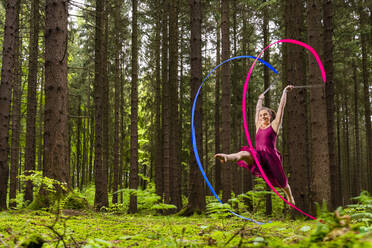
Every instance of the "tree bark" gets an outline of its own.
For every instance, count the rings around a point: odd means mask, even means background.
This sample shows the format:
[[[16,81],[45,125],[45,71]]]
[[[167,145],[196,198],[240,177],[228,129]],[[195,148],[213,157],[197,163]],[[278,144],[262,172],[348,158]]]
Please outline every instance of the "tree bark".
[[[42,72],[44,72],[43,68],[41,68],[42,73],[40,74],[44,76],[42,76],[40,84],[40,88],[39,107],[39,120],[38,139],[38,161],[37,165],[36,170],[41,171],[43,170],[43,163],[44,145],[43,141],[44,121],[44,114],[43,116],[44,111],[43,107],[45,101],[43,101],[44,97],[45,79],[44,75],[46,75]]]
[[[109,94],[108,63],[108,35],[109,31],[108,18],[109,9],[110,5],[110,1],[107,1],[104,8],[103,16],[103,20],[104,24],[103,25],[104,29],[103,31],[104,35],[103,44],[104,51],[103,56],[102,72],[103,76],[103,101],[102,105],[103,111],[103,139],[102,143],[103,145],[102,154],[102,158],[104,173],[103,173],[105,184],[105,190],[106,192],[105,201],[108,207],[108,190],[111,189],[111,178],[109,173],[110,163],[110,139],[109,141],[110,134],[109,130],[110,122],[109,116],[110,110]]]
[[[17,0],[8,0],[6,6],[6,16],[4,29],[3,52],[1,75],[0,94],[0,210],[7,209],[7,194],[9,174],[8,156],[9,152],[9,127],[10,115],[11,93],[12,84],[14,80],[14,60],[16,52],[15,44],[17,23],[17,17],[19,13],[19,9],[17,9]]]
[[[358,91],[359,91],[358,87],[357,74],[357,70],[354,60],[352,63],[353,74],[354,88],[354,122],[355,128],[354,126],[355,142],[355,153],[356,155],[355,160],[355,164],[353,169],[352,178],[353,185],[352,190],[352,195],[355,196],[359,195],[361,191],[361,183],[362,183],[360,170],[361,162],[360,140],[359,129],[359,124],[358,103]]]
[[[232,74],[231,78],[232,92],[231,106],[234,106],[231,110],[232,132],[232,145],[231,150],[235,151],[239,151],[240,148],[239,143],[239,125],[241,121],[239,104],[239,100],[241,96],[241,92],[238,85],[239,80],[237,76],[238,64],[234,63],[232,67]],[[233,55],[232,56],[236,57],[238,48],[237,47],[237,9],[240,8],[236,5],[238,4],[236,0],[232,0],[232,12],[233,10],[232,17],[233,21],[232,25],[233,35],[232,40],[233,38]],[[232,190],[234,193],[236,195],[240,193],[240,184],[241,184],[240,180],[232,180]],[[231,174],[232,178],[239,178],[239,171],[241,168],[235,164],[231,168]]]
[[[21,111],[21,103],[22,91],[21,84],[22,72],[20,60],[20,53],[22,46],[22,41],[20,38],[20,33],[19,14],[17,14],[16,26],[15,54],[14,69],[13,67],[14,73],[13,92],[12,126],[11,149],[11,156],[10,179],[9,200],[15,199],[18,179],[17,179],[19,159],[20,155],[20,146],[19,141],[20,137]],[[16,202],[10,202],[8,207],[16,207]],[[20,1],[17,1],[17,9],[20,9]]]
[[[137,128],[138,120],[138,88],[137,84],[138,78],[138,51],[137,20],[137,0],[132,0],[132,63],[132,73],[131,96],[131,143],[130,147],[131,151],[130,168],[130,189],[136,190],[138,187],[138,126]],[[137,194],[131,194],[130,197],[129,213],[137,213]]]
[[[28,85],[27,108],[26,133],[25,165],[25,175],[27,175],[29,170],[35,170],[35,125],[37,105],[36,94],[37,77],[38,69],[38,46],[39,24],[39,0],[32,0],[31,10],[30,25],[31,29],[30,34],[30,42],[29,49],[30,47],[29,64]],[[33,201],[33,187],[32,182],[28,181],[27,180],[26,185],[24,199],[26,201]]]
[[[119,179],[119,147],[120,143],[119,138],[119,115],[120,93],[120,77],[119,58],[120,54],[118,51],[120,51],[122,46],[120,42],[120,32],[116,32],[114,35],[115,43],[115,48],[116,52],[115,57],[115,67],[114,71],[115,89],[115,95],[114,118],[114,157],[113,172],[114,176],[113,185],[113,192],[112,203],[114,204],[118,203],[118,194],[114,192],[118,191]],[[115,30],[120,30],[120,17],[121,1],[117,0],[115,1],[114,16],[114,20]]]
[[[243,54],[250,54],[249,49],[249,37],[248,30],[247,17],[245,9],[247,8],[247,4],[245,2],[244,7],[241,11],[242,11],[243,25],[243,38],[242,40]],[[248,170],[243,169],[243,192],[246,192],[252,189],[253,184],[252,181],[252,176],[249,170]],[[247,115],[249,120],[252,120],[253,106],[249,106],[247,111]],[[248,104],[252,104],[252,100],[251,102],[252,96],[252,87],[248,87]],[[249,211],[253,210],[253,206],[251,201],[247,199],[246,202],[248,206]],[[248,62],[245,58],[245,60],[243,60],[243,68],[249,68],[248,67]],[[251,121],[249,121],[248,124],[249,130],[253,130],[252,127]],[[243,78],[247,76],[247,69],[242,73]],[[242,139],[245,141],[242,143],[246,144],[244,135],[244,133]],[[242,123],[240,126],[241,130],[242,128]]]
[[[365,120],[366,137],[367,145],[367,171],[369,175],[369,179],[372,175],[372,154],[371,156],[372,146],[371,118],[371,109],[370,96],[369,91],[371,83],[369,81],[369,77],[367,65],[368,63],[368,34],[367,25],[368,27],[367,18],[367,14],[364,9],[366,6],[366,1],[360,1],[359,11],[360,29],[361,34],[360,35],[360,41],[362,56],[362,67],[363,89],[364,112]],[[372,183],[370,179],[369,181],[368,186],[369,192],[372,192]],[[370,27],[372,31],[372,23],[370,23]],[[369,47],[369,52],[371,49]]]
[[[162,196],[164,190],[163,185],[162,157],[162,141],[161,136],[162,132],[161,125],[161,101],[162,103],[161,94],[160,61],[160,53],[161,45],[160,41],[161,23],[161,5],[160,0],[156,0],[156,6],[157,10],[156,14],[155,49],[156,64],[155,75],[156,84],[155,111],[155,140],[156,145],[155,150],[155,183],[156,191],[157,195]]]
[[[81,136],[82,122],[82,118],[76,118],[77,126],[77,132],[76,137],[77,135],[76,152],[76,185],[73,185],[73,187],[80,187],[81,179],[81,155]],[[78,99],[78,104],[77,115],[80,116],[81,116],[81,96],[79,96]]]
[[[174,1],[170,1],[169,16],[169,86],[170,92],[169,96],[170,118],[170,133],[172,138],[169,139],[170,147],[170,169],[171,181],[170,185],[171,187],[170,191],[171,195],[171,203],[177,206],[177,210],[180,210],[182,206],[181,191],[181,174],[179,158],[179,145],[180,133],[178,130],[179,125],[178,114],[178,107],[179,103],[178,96],[178,11],[178,0]]]
[[[190,0],[191,39],[190,44],[191,49],[190,54],[190,61],[191,69],[190,73],[191,95],[190,93],[192,103],[197,93],[198,88],[201,84],[202,80],[201,48],[201,7],[200,0]],[[195,212],[199,213],[205,209],[205,190],[203,184],[203,180],[196,161],[195,156],[191,156],[190,160],[189,187],[190,191],[188,207],[188,211],[184,215],[190,215]],[[199,95],[197,104],[196,104],[194,117],[196,140],[199,154],[203,155],[202,133],[203,135],[202,128],[202,96]],[[190,151],[192,151],[192,145],[190,140]]]
[[[228,63],[227,63],[222,66],[222,89],[221,110],[224,114],[225,118],[222,119],[222,136],[221,134],[222,151],[225,153],[230,153],[230,137],[231,133],[230,106],[230,96],[231,92],[230,79],[230,67]],[[229,0],[222,0],[221,17],[222,49],[222,61],[227,60],[230,56],[229,22]],[[228,162],[222,168],[223,176],[223,190],[222,201],[226,202],[230,199],[232,190],[231,185],[231,167]]]
[[[45,43],[45,111],[44,142],[45,146],[44,153],[44,164],[43,171],[45,176],[65,183],[70,187],[69,159],[68,128],[68,99],[67,76],[67,43],[68,39],[67,24],[68,9],[67,2],[63,0],[46,0]]]
[[[270,16],[269,18],[269,16],[268,7],[270,6],[265,6],[263,9],[263,28],[264,44],[265,48],[270,42],[269,25]],[[264,66],[264,89],[268,88],[270,84],[270,74],[268,66]],[[271,215],[272,213],[272,203],[271,194],[266,194],[266,215]],[[269,90],[266,94],[265,99],[265,106],[269,108],[271,107],[270,91]],[[264,55],[264,59],[265,61],[270,63],[270,51],[269,49],[265,51]],[[266,189],[267,191],[271,191],[267,184]],[[266,2],[266,0],[263,1]]]
[[[162,156],[163,174],[163,195],[165,203],[170,203],[170,146],[169,141],[170,137],[169,128],[169,116],[170,118],[169,109],[169,91],[168,68],[168,24],[169,4],[169,0],[163,0],[163,5],[162,28],[162,96],[162,131],[163,135],[162,136],[163,152]]]
[[[334,118],[334,84],[334,80],[333,73],[334,75],[333,56],[333,39],[332,41],[333,33],[333,4],[331,0],[323,0],[323,20],[324,24],[323,35],[323,39],[324,43],[323,50],[324,65],[326,73],[327,81],[325,88],[326,97],[327,113],[327,119],[328,127],[327,131],[328,135],[328,139],[329,159],[330,163],[331,191],[331,200],[333,208],[341,205],[342,193],[339,189],[340,184],[338,171],[339,165],[336,159],[335,151]]]
[[[287,174],[290,174],[289,183],[293,191],[293,195],[296,202],[296,206],[306,212],[309,212],[309,188],[310,182],[306,151],[307,138],[306,128],[307,126],[306,91],[302,89],[296,89],[288,95],[286,117],[287,131],[287,144],[291,146],[288,147]],[[290,44],[286,45],[286,53],[288,58],[286,68],[287,68],[288,82],[294,85],[301,85],[306,84],[306,78],[304,52],[302,47]],[[296,1],[287,1],[285,13],[287,13],[286,24],[286,28],[287,38],[291,38],[302,41],[303,37],[302,32],[304,28],[304,18],[303,16],[304,8],[302,0]]]
[[[325,99],[325,94],[322,88],[315,88],[310,91],[311,128],[312,140],[311,144],[312,158],[312,173],[311,184],[312,200],[321,204],[324,200],[331,209],[332,209],[330,194],[331,188],[330,183],[329,152],[328,143],[322,142],[325,138],[328,140],[327,125],[327,111]],[[321,4],[320,0],[307,0],[307,8],[308,44],[314,48],[320,55],[322,50],[321,44],[322,42],[322,34],[319,28],[321,25]],[[309,59],[309,84],[315,85],[321,83],[321,74],[319,73],[319,69],[314,57],[312,55]]]
[[[347,94],[347,86],[349,85],[344,82],[342,87],[346,90],[342,94],[341,101],[343,104],[342,108],[345,110],[342,120],[343,126],[343,153],[343,158],[344,162],[342,180],[343,178],[343,193],[345,200],[345,204],[349,204],[352,196],[351,181],[351,173],[352,173],[350,165],[350,151],[349,128],[350,124],[349,117],[349,106]],[[346,59],[344,59],[343,68],[343,78],[347,78],[346,73]],[[348,58],[350,56],[347,50],[344,54],[344,58]]]
[[[216,70],[216,76],[215,99],[215,153],[221,152],[220,147],[221,147],[220,140],[220,94],[221,78],[221,74],[220,70]],[[220,18],[219,14],[215,15],[217,37],[216,44],[216,63],[218,66],[221,62],[221,37],[220,39],[221,34],[220,29],[221,29]],[[221,166],[221,162],[217,159],[215,159],[215,189],[218,194],[222,189]],[[217,3],[218,7],[217,11],[220,12],[220,1]]]
[[[95,48],[95,69],[94,92],[95,116],[95,154],[94,158],[95,174],[95,184],[96,188],[94,205],[97,210],[101,210],[101,207],[108,206],[107,183],[107,173],[106,166],[103,162],[103,137],[104,105],[104,83],[105,85],[104,71],[106,67],[104,63],[105,49],[104,43],[105,25],[105,8],[106,0],[96,0],[96,13]]]

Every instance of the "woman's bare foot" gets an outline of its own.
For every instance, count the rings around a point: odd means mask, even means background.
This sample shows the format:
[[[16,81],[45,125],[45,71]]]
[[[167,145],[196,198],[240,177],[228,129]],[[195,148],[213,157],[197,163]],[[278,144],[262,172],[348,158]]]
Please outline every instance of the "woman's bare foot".
[[[281,189],[284,191],[284,192],[288,201],[292,204],[295,205],[295,201],[291,191],[291,189],[289,185],[287,185],[287,187]]]
[[[293,197],[294,196],[288,198],[290,199],[288,200],[291,204],[296,205],[295,201]]]
[[[228,160],[227,154],[219,153],[217,154],[215,154],[214,158],[215,156],[215,158],[220,160],[221,163],[226,163]]]

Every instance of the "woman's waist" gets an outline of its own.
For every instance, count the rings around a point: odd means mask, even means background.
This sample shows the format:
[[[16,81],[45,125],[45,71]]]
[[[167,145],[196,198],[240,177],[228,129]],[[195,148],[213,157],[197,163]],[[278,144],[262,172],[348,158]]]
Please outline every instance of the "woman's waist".
[[[256,149],[254,150],[259,151],[263,151],[270,150],[277,151],[276,147],[272,145],[256,145]]]

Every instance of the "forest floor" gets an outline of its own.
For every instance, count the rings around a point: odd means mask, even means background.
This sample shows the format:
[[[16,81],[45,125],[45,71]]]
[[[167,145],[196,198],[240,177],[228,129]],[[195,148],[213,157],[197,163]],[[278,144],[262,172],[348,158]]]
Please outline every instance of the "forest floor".
[[[181,217],[175,216],[134,215],[75,211],[71,210],[64,210],[62,215],[58,215],[43,211],[18,210],[0,212],[0,247],[113,247],[372,247],[372,232],[361,233],[356,224],[330,229],[329,225],[309,220],[299,220],[293,221],[289,220],[275,221],[271,223],[260,225],[234,218],[214,218],[206,216]],[[32,246],[31,242],[42,244],[38,246]]]

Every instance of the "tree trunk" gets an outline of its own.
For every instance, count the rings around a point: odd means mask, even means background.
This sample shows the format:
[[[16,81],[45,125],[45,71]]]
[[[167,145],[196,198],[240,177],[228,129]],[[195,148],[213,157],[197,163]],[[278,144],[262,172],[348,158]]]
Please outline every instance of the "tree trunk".
[[[190,45],[191,49],[190,54],[190,63],[191,69],[190,73],[191,93],[191,102],[193,102],[197,92],[198,88],[201,84],[202,80],[201,48],[201,7],[200,0],[190,0],[190,10],[191,32],[191,36]],[[191,155],[190,162],[189,185],[190,192],[188,208],[184,215],[190,215],[195,212],[199,213],[205,209],[205,190],[203,186],[203,180],[196,161],[195,156]],[[199,95],[197,104],[196,104],[194,117],[196,140],[198,151],[201,158],[203,153],[202,134],[203,134],[202,129],[202,96]],[[190,141],[190,151],[192,151],[192,146]]]
[[[162,95],[163,93],[162,102],[162,113],[163,111],[162,120],[162,134],[163,153],[162,157],[163,167],[163,195],[165,203],[170,203],[170,146],[169,141],[170,137],[169,128],[169,91],[168,68],[168,26],[169,0],[163,0],[162,33]]]
[[[242,40],[243,54],[250,54],[249,49],[249,36],[248,31],[247,18],[245,9],[247,8],[247,4],[244,4],[244,8],[241,9],[242,13],[243,25],[243,38]],[[252,183],[252,176],[249,170],[244,169],[243,172],[243,192],[247,192],[252,189],[253,184]],[[248,103],[251,104],[252,94],[251,89],[253,88],[249,86],[248,91]],[[247,111],[247,115],[250,120],[252,120],[252,106],[250,106]],[[246,202],[248,206],[248,210],[251,211],[253,207],[251,202],[250,200],[246,200]],[[245,58],[245,60],[243,60],[243,68],[248,68],[248,62]],[[253,130],[252,126],[249,121],[248,124],[249,130]],[[243,70],[242,77],[246,77],[247,72]],[[244,144],[247,143],[245,142],[246,138],[244,137],[243,136]],[[239,128],[242,129],[242,123]]]
[[[269,21],[270,19],[268,9],[269,6],[265,6],[263,9],[263,28],[264,44],[265,48],[270,42],[269,31]],[[268,66],[264,66],[264,89],[268,88],[270,84],[270,74]],[[266,215],[271,215],[272,213],[272,203],[271,194],[266,194]],[[269,108],[271,107],[270,91],[269,90],[266,94],[265,99],[265,106]],[[266,50],[264,54],[264,59],[265,61],[270,63],[270,50]],[[267,184],[266,189],[267,191],[271,191]],[[266,0],[263,1],[266,2]]]
[[[19,8],[17,8],[17,0],[8,0],[6,6],[6,16],[4,29],[3,52],[0,91],[0,210],[7,209],[7,193],[9,174],[8,156],[9,150],[9,145],[8,141],[9,137],[9,128],[10,114],[11,94],[12,84],[15,77],[13,67],[14,69],[14,60],[16,53],[16,48],[15,44],[17,23],[17,17],[19,14]]]
[[[185,26],[181,24],[181,30],[179,34],[180,36],[180,46],[181,50],[180,55],[180,90],[179,88],[180,93],[180,97],[179,101],[180,103],[179,110],[180,108],[179,115],[180,127],[182,130],[189,129],[188,126],[184,120],[184,114],[183,116],[185,105],[185,98],[186,100],[185,93],[186,88],[185,86],[186,82],[184,74],[184,49],[186,46],[184,43],[183,35]],[[185,136],[185,132],[181,133],[180,145],[181,155],[180,153],[181,175],[181,191],[182,195],[187,195],[188,189],[187,182],[188,178],[187,177],[188,175],[187,166],[183,166],[189,158],[189,156],[184,156],[184,144],[188,145],[188,142],[184,142]],[[189,132],[186,132],[187,135],[189,135]]]
[[[42,75],[40,85],[40,89],[39,108],[39,121],[38,140],[38,161],[37,165],[36,170],[41,171],[43,170],[43,163],[44,145],[43,141],[44,121],[44,114],[43,116],[44,111],[43,106],[45,105],[43,100],[44,98],[44,94],[45,82],[44,71],[42,67],[41,69],[42,73],[40,74]]]
[[[36,93],[37,78],[38,66],[38,46],[39,24],[39,0],[33,0],[32,3],[31,10],[30,25],[31,29],[30,34],[30,46],[29,65],[28,84],[27,109],[26,132],[26,138],[25,161],[25,175],[27,175],[29,170],[35,170],[35,123],[37,106]],[[24,199],[26,201],[33,201],[33,187],[32,182],[28,181],[27,180],[26,185]]]
[[[345,188],[342,182],[343,182],[342,177],[342,171],[341,169],[343,165],[343,162],[341,158],[341,131],[340,133],[341,125],[341,120],[340,116],[341,108],[339,98],[339,94],[335,96],[336,98],[336,102],[335,106],[336,112],[336,127],[337,147],[337,174],[337,178],[336,180],[340,183],[338,183],[336,191],[339,191],[339,193],[341,197],[342,198],[337,201],[341,202],[337,205],[340,206],[345,204],[345,193],[343,189]]]
[[[105,24],[105,8],[106,0],[96,0],[96,21],[95,54],[95,68],[94,93],[95,115],[95,154],[94,158],[95,170],[95,184],[96,188],[95,197],[95,207],[98,211],[104,206],[108,206],[107,183],[107,173],[106,164],[103,163],[103,127],[104,115],[104,91],[105,77],[104,77],[106,66],[104,63],[104,59],[106,51],[104,46]]]
[[[89,94],[88,97],[88,106],[90,119],[89,124],[89,131],[90,129],[89,136],[89,155],[87,179],[87,184],[89,184],[92,182],[94,173],[93,165],[94,161],[93,154],[95,157],[95,151],[94,153],[93,148],[95,148],[95,136],[96,138],[95,129],[95,110],[96,106],[95,103],[91,104],[91,94]],[[93,98],[95,101],[95,89],[93,91]],[[93,87],[95,88],[96,86],[95,80],[94,83]],[[90,79],[89,82],[91,81]]]
[[[230,99],[231,92],[230,79],[230,67],[228,63],[227,63],[222,66],[222,89],[221,110],[225,117],[222,120],[222,136],[221,134],[222,151],[225,153],[230,153],[230,138],[231,134],[230,105],[231,100]],[[221,17],[222,49],[222,61],[227,60],[230,56],[229,22],[229,0],[222,0]],[[222,201],[226,202],[230,199],[231,195],[231,167],[228,162],[222,167],[222,171],[224,176],[222,180],[223,182],[223,190]]]
[[[231,104],[233,107],[231,110],[232,132],[232,145],[231,150],[235,152],[240,150],[239,143],[239,125],[241,121],[239,104],[239,100],[241,96],[241,91],[239,91],[238,78],[237,79],[238,64],[234,63],[232,67],[232,75],[231,79],[232,91],[232,99]],[[239,8],[237,5],[237,1],[233,0],[232,4],[233,16],[232,14],[233,20],[233,55],[231,56],[237,57],[237,19],[237,8]],[[236,195],[240,193],[240,180],[232,180],[232,190],[234,193]],[[232,178],[239,178],[239,173],[240,167],[235,164],[231,167],[231,174]]]
[[[333,32],[333,4],[331,0],[323,0],[323,20],[324,24],[323,35],[323,39],[324,43],[323,50],[324,65],[326,73],[327,81],[325,91],[326,95],[327,115],[328,130],[327,131],[328,135],[328,139],[329,159],[330,163],[331,191],[331,200],[333,208],[341,205],[342,193],[339,189],[340,182],[339,180],[338,170],[339,166],[336,159],[335,150],[334,119],[334,88],[333,75],[334,71],[333,62],[333,42],[332,38]]]
[[[371,109],[370,96],[369,91],[371,84],[368,80],[369,80],[368,67],[367,69],[368,64],[368,46],[367,42],[368,42],[367,18],[367,14],[364,9],[365,9],[366,1],[360,1],[359,12],[360,18],[360,29],[361,31],[360,38],[362,57],[362,67],[363,89],[364,113],[366,122],[365,123],[366,134],[367,148],[367,166],[368,170],[367,171],[369,175],[369,180],[372,176],[372,157],[371,153],[372,149],[372,143],[371,120]],[[368,185],[369,192],[372,192],[372,183],[370,179]],[[372,23],[370,23],[370,27],[372,31]],[[370,46],[369,51],[372,51]]]
[[[74,188],[75,186],[79,188],[81,181],[81,157],[81,136],[82,122],[82,118],[80,118],[81,114],[81,96],[79,96],[78,99],[78,108],[77,112],[78,118],[76,118],[77,124],[77,134],[76,155],[76,185],[73,185]]]
[[[45,113],[44,142],[45,146],[44,153],[44,164],[43,171],[45,176],[52,178],[65,183],[70,187],[69,159],[68,128],[68,99],[67,76],[67,43],[68,39],[67,24],[68,8],[67,3],[63,0],[46,0],[45,43]]]
[[[124,171],[125,153],[125,143],[124,141],[126,133],[125,132],[124,118],[125,110],[124,112],[125,107],[124,98],[124,92],[123,90],[124,86],[121,82],[120,87],[120,128],[121,132],[120,153],[119,165],[120,163],[119,178],[119,189],[123,188],[123,177],[125,173]],[[123,203],[123,192],[120,192],[120,203]],[[121,69],[120,77],[122,83],[123,82],[123,74],[124,74]],[[124,57],[123,54],[122,57]]]
[[[331,187],[330,182],[329,154],[328,143],[322,142],[325,138],[328,140],[327,125],[327,111],[325,99],[325,94],[322,88],[315,88],[310,91],[311,128],[312,140],[311,144],[312,158],[312,174],[311,183],[312,201],[320,203],[326,201],[327,205],[332,209],[330,194]],[[321,25],[321,4],[320,0],[307,0],[307,6],[308,44],[312,46],[320,55],[322,50],[322,34],[319,28]],[[321,74],[319,73],[319,69],[314,57],[312,55],[309,59],[309,84],[315,85],[321,83]]]
[[[360,171],[361,161],[360,140],[359,135],[359,124],[358,103],[358,88],[357,73],[356,69],[357,70],[354,60],[352,63],[353,72],[354,90],[354,121],[355,129],[354,127],[355,135],[355,153],[356,155],[355,160],[355,164],[353,169],[352,178],[353,185],[352,189],[352,195],[355,196],[359,195],[361,191],[361,175]]]
[[[20,146],[19,141],[20,137],[21,111],[21,103],[22,91],[21,84],[22,72],[20,60],[20,53],[22,46],[22,41],[20,38],[20,33],[19,14],[17,14],[16,26],[16,30],[15,51],[14,71],[13,94],[12,124],[11,150],[11,154],[10,181],[9,200],[15,199],[16,197],[18,167],[20,154]],[[10,202],[8,207],[16,207],[16,202]],[[20,9],[20,1],[17,1],[17,9]]]
[[[347,190],[346,193],[347,197],[346,202],[348,205],[351,201],[352,193],[352,187],[351,180],[352,170],[350,160],[350,150],[349,129],[349,123],[350,125],[349,118],[349,108],[347,104],[347,98],[348,97],[344,96],[344,107],[345,111],[344,128],[345,131],[344,136],[345,152],[345,168],[344,173],[345,173],[344,177],[346,178],[345,182]]]
[[[120,42],[120,32],[117,32],[114,34],[115,38],[115,52],[116,50],[115,57],[115,67],[114,71],[115,89],[115,95],[114,118],[114,157],[113,172],[114,176],[113,185],[113,192],[112,203],[114,204],[118,203],[118,194],[114,192],[118,191],[119,177],[119,143],[120,145],[119,136],[119,115],[120,93],[120,78],[119,57],[120,53],[118,51],[120,51],[122,46]],[[119,0],[115,0],[114,16],[114,20],[115,30],[120,30],[120,15],[121,1]]]
[[[104,50],[103,57],[102,71],[103,77],[103,101],[102,105],[103,111],[103,138],[102,145],[103,143],[102,155],[103,169],[104,173],[103,173],[105,184],[105,190],[106,192],[105,201],[108,207],[108,197],[107,193],[110,188],[110,179],[109,175],[110,161],[110,145],[109,138],[110,134],[109,129],[110,122],[109,117],[110,108],[109,95],[108,67],[108,35],[109,31],[108,22],[108,10],[110,5],[110,1],[107,1],[104,8],[103,17],[104,27],[103,34],[104,32],[103,46]]]
[[[310,182],[306,151],[307,138],[306,128],[307,126],[306,91],[302,89],[296,89],[288,95],[286,111],[287,137],[288,151],[287,170],[287,174],[290,174],[289,183],[293,191],[293,195],[296,202],[296,206],[306,212],[309,212],[309,188]],[[301,85],[306,84],[305,78],[306,78],[304,55],[304,51],[302,47],[290,44],[287,44],[287,49],[286,53],[288,58],[286,68],[287,68],[288,82],[294,85]],[[285,14],[287,12],[286,27],[287,38],[292,38],[298,40],[303,40],[302,32],[304,27],[304,21],[303,14],[304,10],[303,1],[300,0],[287,2]]]
[[[155,29],[156,29],[155,45],[156,67],[155,78],[156,82],[155,113],[155,135],[156,133],[155,140],[156,145],[155,152],[155,183],[156,191],[157,195],[162,196],[163,192],[164,192],[163,183],[162,158],[162,141],[161,136],[162,132],[161,125],[161,101],[162,103],[161,94],[161,89],[160,66],[160,46],[161,18],[161,7],[160,0],[157,0],[156,3],[157,12],[156,19],[156,25]]]
[[[87,162],[88,150],[87,139],[89,127],[89,117],[87,111],[87,107],[85,106],[84,108],[83,115],[87,117],[85,119],[84,117],[83,128],[83,140],[82,155],[82,159],[81,178],[81,183],[79,187],[80,191],[86,186],[87,182]],[[90,94],[88,87],[88,98]],[[84,82],[86,82],[85,79],[84,77]]]
[[[220,70],[216,70],[216,76],[215,99],[215,153],[221,153],[220,146],[221,148],[220,141],[220,94],[221,78],[221,74]],[[221,62],[221,43],[220,34],[221,24],[220,19],[217,13],[215,17],[216,23],[216,31],[217,35],[216,48],[216,62],[218,66]],[[218,194],[222,190],[221,169],[221,162],[217,159],[215,159],[215,189]],[[217,3],[218,7],[218,12],[220,12],[220,1]]]
[[[138,88],[137,84],[138,78],[138,52],[137,21],[137,0],[132,0],[132,63],[132,73],[131,96],[131,143],[130,147],[131,151],[130,170],[130,189],[136,190],[138,187],[138,125]],[[130,197],[129,213],[137,213],[137,194],[131,194]]]
[[[172,138],[169,139],[170,145],[170,165],[171,185],[170,183],[171,189],[170,188],[171,198],[171,203],[177,206],[177,210],[180,210],[182,206],[181,191],[181,174],[179,158],[179,145],[180,133],[178,129],[179,125],[178,116],[178,107],[179,103],[178,96],[178,11],[178,1],[170,1],[169,16],[169,83],[170,95],[169,99],[170,115],[170,133]]]
[[[309,211],[309,188],[310,182],[309,173],[309,169],[307,165],[306,148],[307,141],[306,128],[307,124],[306,119],[307,114],[306,105],[306,91],[302,89],[296,89],[288,95],[286,117],[287,129],[288,159],[287,174],[290,174],[289,183],[293,190],[293,194],[297,207],[306,212]],[[302,47],[288,44],[286,53],[288,58],[287,63],[287,72],[289,84],[298,85],[306,84],[305,77],[306,79],[304,52]],[[304,21],[303,14],[304,10],[303,1],[291,1],[286,4],[286,10],[287,16],[293,16],[294,19],[286,18],[286,25],[288,37],[298,40],[303,40],[302,31],[304,27]]]

